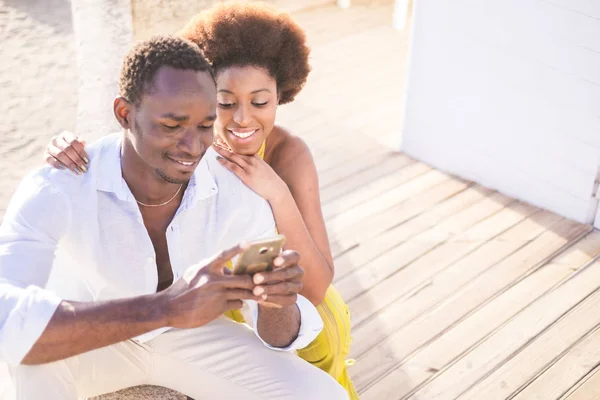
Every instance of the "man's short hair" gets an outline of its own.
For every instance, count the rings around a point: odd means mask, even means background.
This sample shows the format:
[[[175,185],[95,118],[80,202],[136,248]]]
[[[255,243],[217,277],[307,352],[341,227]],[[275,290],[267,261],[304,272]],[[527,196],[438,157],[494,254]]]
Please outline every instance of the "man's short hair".
[[[119,95],[132,104],[139,105],[144,94],[151,93],[153,80],[157,72],[161,67],[166,66],[182,70],[207,71],[214,77],[211,67],[196,44],[179,37],[169,36],[156,36],[148,40],[142,42],[133,47],[123,61],[119,81]]]

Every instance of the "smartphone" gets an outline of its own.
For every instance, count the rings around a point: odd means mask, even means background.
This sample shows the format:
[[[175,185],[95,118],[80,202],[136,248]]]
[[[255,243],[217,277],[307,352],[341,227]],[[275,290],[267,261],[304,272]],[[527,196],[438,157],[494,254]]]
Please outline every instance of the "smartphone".
[[[252,275],[258,272],[268,271],[272,271],[274,267],[273,262],[276,257],[281,253],[285,240],[284,235],[277,235],[276,237],[254,241],[249,243],[249,247],[240,254],[234,263],[233,274],[238,275],[248,274]]]

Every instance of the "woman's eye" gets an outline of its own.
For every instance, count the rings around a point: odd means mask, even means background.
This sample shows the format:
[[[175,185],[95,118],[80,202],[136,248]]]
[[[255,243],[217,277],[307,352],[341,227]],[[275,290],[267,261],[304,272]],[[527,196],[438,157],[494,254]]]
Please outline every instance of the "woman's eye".
[[[226,109],[233,107],[234,104],[232,103],[218,103],[219,107]]]
[[[261,107],[266,106],[268,104],[268,100],[267,102],[261,103],[253,103],[254,106]]]
[[[181,126],[179,125],[172,126],[164,124],[163,123],[163,127],[167,129],[168,130],[175,130],[179,128]]]

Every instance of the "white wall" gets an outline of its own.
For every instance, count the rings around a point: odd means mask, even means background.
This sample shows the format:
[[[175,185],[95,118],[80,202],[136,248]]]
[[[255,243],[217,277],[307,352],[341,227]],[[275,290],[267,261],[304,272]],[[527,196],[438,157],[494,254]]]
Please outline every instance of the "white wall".
[[[595,176],[600,163],[600,0],[415,0],[406,109],[402,148],[409,154],[435,166],[579,221],[590,222],[595,217],[591,196]]]

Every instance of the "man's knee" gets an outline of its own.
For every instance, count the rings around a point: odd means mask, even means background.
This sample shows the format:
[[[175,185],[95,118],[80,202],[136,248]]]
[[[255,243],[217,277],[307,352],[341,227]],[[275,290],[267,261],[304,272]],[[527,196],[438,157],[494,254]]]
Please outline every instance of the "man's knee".
[[[332,377],[320,369],[311,366],[310,369],[304,370],[302,371],[302,375],[295,383],[295,395],[294,400],[314,399],[333,400],[348,400],[348,395],[345,389]]]
[[[23,400],[43,398],[52,400],[57,399],[77,399],[77,392],[74,377],[71,369],[69,363],[63,360],[56,362],[33,366],[23,365],[9,367],[15,388],[16,395],[16,400]]]

